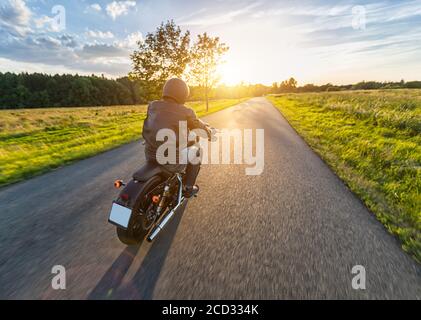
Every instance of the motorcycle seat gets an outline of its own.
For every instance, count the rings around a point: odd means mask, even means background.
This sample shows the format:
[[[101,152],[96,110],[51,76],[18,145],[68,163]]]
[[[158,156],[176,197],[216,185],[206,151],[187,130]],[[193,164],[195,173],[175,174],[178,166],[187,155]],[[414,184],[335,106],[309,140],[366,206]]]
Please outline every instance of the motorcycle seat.
[[[167,171],[164,167],[153,161],[147,161],[142,167],[133,174],[133,179],[134,179],[140,182],[145,182],[154,176],[158,175],[164,178],[169,178],[172,174],[171,172]]]

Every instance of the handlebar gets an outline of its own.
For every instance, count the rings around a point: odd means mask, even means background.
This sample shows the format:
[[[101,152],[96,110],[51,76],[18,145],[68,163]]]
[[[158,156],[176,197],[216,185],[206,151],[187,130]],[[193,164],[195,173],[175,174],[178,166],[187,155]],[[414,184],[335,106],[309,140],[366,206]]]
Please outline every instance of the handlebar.
[[[217,129],[208,125],[207,127],[208,133],[208,139],[209,141],[213,141],[217,140],[215,138],[216,134],[217,134],[221,131]]]

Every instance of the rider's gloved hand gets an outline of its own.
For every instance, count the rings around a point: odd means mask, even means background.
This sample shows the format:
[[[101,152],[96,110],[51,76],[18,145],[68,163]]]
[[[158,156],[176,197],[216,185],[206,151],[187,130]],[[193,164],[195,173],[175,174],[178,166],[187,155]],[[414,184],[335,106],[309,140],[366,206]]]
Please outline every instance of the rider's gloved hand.
[[[208,139],[209,141],[213,142],[217,140],[216,136],[217,130],[214,128],[210,126],[207,127]]]

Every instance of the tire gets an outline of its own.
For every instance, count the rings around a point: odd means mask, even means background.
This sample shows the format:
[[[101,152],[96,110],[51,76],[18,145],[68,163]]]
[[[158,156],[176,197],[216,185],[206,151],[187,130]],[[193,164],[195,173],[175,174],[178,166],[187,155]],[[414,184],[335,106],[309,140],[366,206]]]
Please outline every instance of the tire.
[[[151,228],[153,223],[148,222],[147,224],[145,215],[135,214],[141,209],[143,210],[151,205],[150,199],[145,199],[145,195],[147,194],[161,183],[162,181],[161,177],[157,176],[154,176],[145,183],[138,197],[132,210],[132,214],[129,223],[128,228],[124,229],[119,227],[116,228],[118,239],[123,243],[127,245],[140,245]]]

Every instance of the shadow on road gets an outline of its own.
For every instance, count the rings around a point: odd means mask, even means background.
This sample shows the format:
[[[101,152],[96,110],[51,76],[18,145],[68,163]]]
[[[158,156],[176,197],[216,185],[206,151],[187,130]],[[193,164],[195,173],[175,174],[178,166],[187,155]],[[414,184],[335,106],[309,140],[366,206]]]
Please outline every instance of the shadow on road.
[[[104,275],[96,286],[89,295],[87,299],[112,299],[116,292],[116,290],[132,264],[134,259],[140,248],[140,246],[135,247],[133,246],[129,247],[129,245],[119,256],[114,262]]]
[[[123,279],[134,260],[141,246],[135,247],[128,247],[124,250],[107,271],[99,282],[89,295],[87,299],[151,299],[160,273],[182,217],[186,207],[185,203],[179,210],[153,243],[144,258],[141,265],[131,281],[123,287],[119,288]]]

